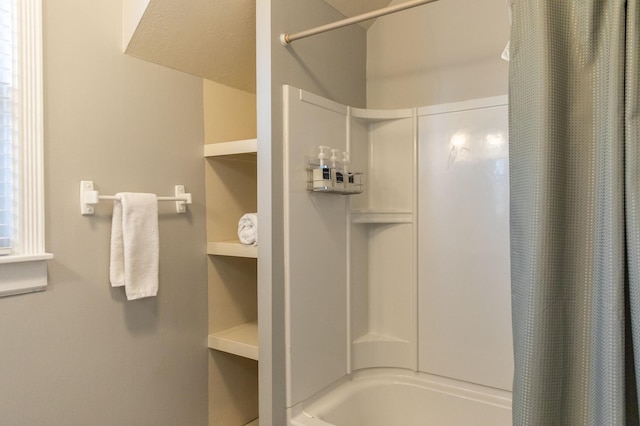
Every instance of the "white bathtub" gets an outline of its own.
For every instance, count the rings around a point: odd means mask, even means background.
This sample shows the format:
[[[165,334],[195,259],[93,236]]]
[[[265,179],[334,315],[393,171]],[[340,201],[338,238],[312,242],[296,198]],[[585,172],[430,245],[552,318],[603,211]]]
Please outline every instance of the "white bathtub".
[[[289,426],[495,426],[511,426],[511,392],[505,391],[420,373],[396,369],[371,369],[357,372],[331,387],[323,393],[297,405],[289,410]]]

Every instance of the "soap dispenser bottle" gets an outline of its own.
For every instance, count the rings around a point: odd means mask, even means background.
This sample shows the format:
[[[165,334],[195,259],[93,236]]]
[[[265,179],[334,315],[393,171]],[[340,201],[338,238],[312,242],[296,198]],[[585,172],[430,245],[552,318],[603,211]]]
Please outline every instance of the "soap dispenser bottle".
[[[351,191],[355,190],[355,181],[353,173],[349,172],[350,160],[350,152],[343,152],[343,162],[342,160],[343,168],[343,175],[344,173],[343,182],[344,180],[343,186],[346,191]]]
[[[318,166],[313,168],[313,190],[329,190],[332,188],[331,181],[331,171],[326,162],[327,156],[325,150],[330,150],[331,148],[327,146],[319,146],[318,162]]]
[[[332,188],[337,191],[343,191],[345,187],[344,184],[344,176],[341,170],[338,169],[337,160],[338,149],[331,149],[332,155],[330,159],[331,163],[331,176]]]

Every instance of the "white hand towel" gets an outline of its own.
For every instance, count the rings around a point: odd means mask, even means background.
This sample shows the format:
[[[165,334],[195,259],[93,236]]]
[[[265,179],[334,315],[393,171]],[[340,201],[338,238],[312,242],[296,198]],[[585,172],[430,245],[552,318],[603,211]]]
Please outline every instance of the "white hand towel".
[[[114,206],[112,224],[110,263],[110,280],[113,287],[124,286],[128,301],[157,295],[158,288],[159,243],[157,198],[155,194],[135,193],[117,193],[118,200],[114,200]]]
[[[256,213],[247,213],[242,216],[239,221],[238,226],[238,235],[239,239],[242,244],[257,246],[258,241],[257,236],[258,222],[258,218]]]

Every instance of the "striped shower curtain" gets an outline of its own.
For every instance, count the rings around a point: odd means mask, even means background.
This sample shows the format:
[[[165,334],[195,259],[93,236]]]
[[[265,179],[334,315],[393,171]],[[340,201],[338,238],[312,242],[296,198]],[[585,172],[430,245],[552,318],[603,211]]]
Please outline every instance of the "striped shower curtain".
[[[640,0],[512,0],[513,19],[510,48],[510,137],[512,297],[515,367],[513,406],[514,425],[540,426],[563,425],[638,425],[638,374],[640,370],[640,41]]]

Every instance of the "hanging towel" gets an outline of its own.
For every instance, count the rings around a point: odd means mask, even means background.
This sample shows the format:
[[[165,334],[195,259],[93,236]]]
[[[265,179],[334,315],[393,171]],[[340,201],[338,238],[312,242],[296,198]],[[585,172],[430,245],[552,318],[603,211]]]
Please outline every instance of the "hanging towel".
[[[155,194],[137,193],[118,193],[114,202],[112,225],[110,263],[110,282],[113,287],[124,286],[128,301],[157,295],[158,289],[159,243],[157,198]]]
[[[239,239],[242,244],[257,246],[257,237],[258,219],[256,213],[247,213],[242,216],[239,221],[238,226],[238,235]]]

